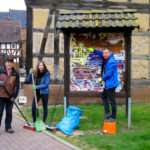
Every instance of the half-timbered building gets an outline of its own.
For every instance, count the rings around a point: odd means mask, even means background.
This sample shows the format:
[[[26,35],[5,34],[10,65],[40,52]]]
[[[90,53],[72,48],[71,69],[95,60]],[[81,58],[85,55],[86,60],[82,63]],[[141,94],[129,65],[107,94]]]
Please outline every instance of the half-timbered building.
[[[63,33],[59,30],[61,26],[66,27],[66,32],[70,26],[74,26],[79,25],[82,20],[81,16],[85,22],[81,25],[92,25],[86,23],[86,19],[80,14],[84,13],[81,11],[94,10],[98,11],[103,10],[112,10],[117,11],[129,9],[131,10],[134,9],[136,14],[134,15],[138,18],[138,22],[141,28],[133,30],[131,37],[131,56],[130,63],[129,67],[131,83],[131,94],[134,100],[139,100],[141,97],[144,101],[148,101],[147,97],[148,95],[148,88],[143,88],[143,85],[147,87],[150,83],[150,29],[149,31],[150,25],[150,5],[149,0],[95,0],[91,1],[87,0],[50,0],[25,0],[27,7],[27,47],[26,68],[28,72],[31,67],[36,65],[37,60],[42,59],[46,62],[52,74],[51,79],[52,77],[51,83],[55,84],[59,82],[64,73],[66,78],[67,72],[64,70],[68,70],[64,64],[65,60],[67,65],[68,60],[66,60],[66,49],[65,45],[70,45],[66,41]],[[68,15],[67,10],[77,11],[78,10],[82,12],[77,15]],[[92,102],[95,103],[100,102],[97,100],[93,100],[87,98],[83,99],[88,103]],[[81,99],[74,98],[72,102],[78,103]],[[95,18],[92,21],[99,25],[99,20]],[[61,16],[62,10],[66,10],[66,14],[62,15]],[[136,91],[143,90],[144,95]],[[114,25],[110,21],[108,24]],[[92,15],[86,15],[92,18]],[[65,23],[62,19],[66,19]],[[107,28],[111,33],[110,29]]]
[[[8,55],[10,57],[14,58],[14,61],[19,64],[19,62],[22,56],[22,44],[21,39],[22,41],[20,26],[20,22],[18,21],[9,21],[3,20],[5,21],[0,21],[0,53],[4,53]]]

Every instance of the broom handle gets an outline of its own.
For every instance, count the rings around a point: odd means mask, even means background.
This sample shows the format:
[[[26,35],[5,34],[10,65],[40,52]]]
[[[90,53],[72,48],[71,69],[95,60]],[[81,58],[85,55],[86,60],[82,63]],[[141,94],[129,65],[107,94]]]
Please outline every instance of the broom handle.
[[[17,108],[25,120],[28,125],[29,127],[30,125],[26,118],[18,106],[14,100],[14,103]]]
[[[56,99],[52,113],[51,119],[49,125],[50,127],[51,125],[53,120],[54,112],[55,112],[57,103],[60,93],[63,82],[64,78],[64,75],[63,75],[60,85],[57,95]]]
[[[38,105],[37,100],[36,90],[34,88],[34,93],[35,99],[36,109],[38,109]],[[32,79],[33,87],[35,85],[34,81],[34,77],[32,72]]]

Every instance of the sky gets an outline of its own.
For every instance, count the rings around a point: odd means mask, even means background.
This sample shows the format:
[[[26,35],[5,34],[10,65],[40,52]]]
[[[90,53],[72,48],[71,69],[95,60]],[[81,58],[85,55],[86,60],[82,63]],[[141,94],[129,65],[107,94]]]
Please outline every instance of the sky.
[[[0,0],[1,1],[0,4],[0,12],[7,12],[10,10],[8,9],[22,10],[26,10],[26,6],[24,0]]]

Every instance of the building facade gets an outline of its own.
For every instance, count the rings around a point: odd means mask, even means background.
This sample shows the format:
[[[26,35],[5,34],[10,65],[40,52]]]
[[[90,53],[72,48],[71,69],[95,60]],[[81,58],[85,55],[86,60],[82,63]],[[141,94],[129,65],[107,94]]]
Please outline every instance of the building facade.
[[[33,53],[32,57],[34,62],[29,61],[30,67],[32,63],[33,67],[35,67],[39,58],[42,56],[48,67],[51,73],[52,83],[57,83],[56,81],[61,79],[64,73],[64,35],[55,28],[58,16],[57,11],[53,12],[53,6],[59,9],[63,9],[70,10],[68,9],[74,10],[78,9],[81,10],[91,9],[91,3],[86,2],[82,1],[72,1],[77,4],[73,6],[68,1],[60,3],[55,2],[55,5],[49,3],[45,0],[42,4],[37,0],[36,1],[30,0],[27,4],[28,26],[29,31],[33,31],[26,36],[31,37],[32,41],[30,40],[28,44],[27,50],[30,54],[31,47]],[[98,6],[101,10],[103,8],[104,10],[112,8],[114,9],[131,8],[136,10],[136,14],[135,14],[138,19],[138,24],[139,22],[140,28],[136,29],[132,32],[131,40],[132,38],[131,51],[132,60],[131,63],[131,92],[135,100],[143,98],[145,102],[149,100],[145,97],[149,96],[147,91],[150,86],[150,43],[150,21],[149,0],[113,0],[109,1],[105,1],[97,2],[93,1],[92,8],[98,10]],[[135,92],[139,90],[145,90],[145,95]],[[29,69],[28,65],[26,69]],[[27,62],[29,59],[27,57]],[[52,8],[51,10],[48,8]],[[41,46],[45,44],[45,46]],[[29,57],[31,58],[31,54]],[[51,22],[50,17],[52,20]],[[79,17],[81,16],[76,16]]]
[[[0,53],[7,54],[7,56],[14,58],[14,62],[19,66],[20,61],[22,57],[22,41],[20,25],[19,21],[12,21],[6,20],[8,21],[0,21]]]

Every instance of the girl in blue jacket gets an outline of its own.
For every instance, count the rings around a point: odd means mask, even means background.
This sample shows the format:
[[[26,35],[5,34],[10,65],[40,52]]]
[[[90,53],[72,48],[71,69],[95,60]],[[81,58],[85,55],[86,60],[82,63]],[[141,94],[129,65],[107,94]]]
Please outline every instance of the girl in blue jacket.
[[[39,102],[41,97],[42,100],[43,110],[43,122],[45,123],[47,117],[48,111],[48,98],[49,94],[50,90],[49,92],[50,77],[50,73],[47,68],[44,62],[43,61],[39,61],[39,63],[37,65],[36,69],[34,73],[34,78],[35,84],[33,87],[33,89],[37,90],[36,91],[37,98],[37,102]],[[36,119],[36,111],[35,98],[33,98],[32,105],[32,111],[33,123],[35,123]],[[34,72],[32,71],[34,70],[30,69],[30,73],[28,77],[28,81],[29,83],[32,82],[32,75],[30,75]]]

